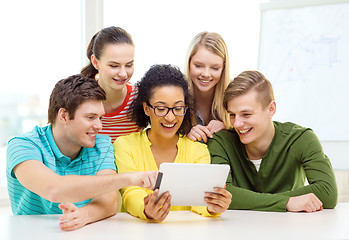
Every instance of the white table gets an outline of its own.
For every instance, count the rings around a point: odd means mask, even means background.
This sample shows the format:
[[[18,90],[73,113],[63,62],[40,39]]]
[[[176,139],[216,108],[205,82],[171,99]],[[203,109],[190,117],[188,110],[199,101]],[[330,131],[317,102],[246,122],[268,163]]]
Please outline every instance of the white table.
[[[14,239],[18,240],[27,239],[33,239],[38,240],[45,239],[50,240],[61,239],[68,240],[72,239],[77,240],[83,240],[92,239],[96,240],[143,239],[211,239],[215,240],[222,239],[315,239],[349,239],[349,203],[340,203],[335,209],[331,210],[326,209],[322,211],[313,213],[284,213],[232,210],[227,211],[218,218],[211,218],[203,217],[189,211],[183,211],[171,212],[163,223],[155,223],[142,220],[131,216],[126,213],[119,213],[113,217],[86,226],[81,229],[70,232],[63,232],[58,228],[58,215],[20,216],[0,216],[0,240]]]

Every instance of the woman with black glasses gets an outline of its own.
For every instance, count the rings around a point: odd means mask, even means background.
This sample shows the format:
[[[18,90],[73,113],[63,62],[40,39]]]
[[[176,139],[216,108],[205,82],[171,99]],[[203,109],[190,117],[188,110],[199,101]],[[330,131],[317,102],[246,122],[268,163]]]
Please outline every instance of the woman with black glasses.
[[[137,83],[138,95],[131,106],[133,119],[142,131],[125,136],[119,137],[114,143],[116,163],[119,173],[126,172],[145,171],[158,170],[160,164],[164,162],[210,164],[210,156],[205,144],[194,142],[185,137],[192,127],[191,120],[192,115],[190,109],[190,96],[187,83],[184,76],[178,68],[170,65],[154,65],[149,69],[140,82]],[[153,219],[157,221],[163,221],[171,210],[192,210],[204,216],[216,216],[225,211],[229,206],[231,199],[231,194],[226,190],[221,188],[217,189],[216,193],[207,193],[205,200],[208,206],[196,207],[171,206],[171,196],[168,192],[164,193],[157,201],[158,194],[158,190],[152,191],[141,187],[131,186],[122,189],[123,206],[127,212],[134,216],[144,219]]]

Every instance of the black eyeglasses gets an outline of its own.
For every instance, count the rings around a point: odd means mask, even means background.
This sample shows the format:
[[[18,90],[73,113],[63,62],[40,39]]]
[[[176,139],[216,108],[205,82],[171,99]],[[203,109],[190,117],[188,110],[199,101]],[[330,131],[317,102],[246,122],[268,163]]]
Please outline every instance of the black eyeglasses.
[[[171,107],[161,106],[152,106],[151,104],[147,103],[147,105],[153,109],[155,115],[160,117],[165,116],[169,113],[170,109],[174,115],[177,116],[184,116],[188,108],[187,106],[178,106],[170,108]]]

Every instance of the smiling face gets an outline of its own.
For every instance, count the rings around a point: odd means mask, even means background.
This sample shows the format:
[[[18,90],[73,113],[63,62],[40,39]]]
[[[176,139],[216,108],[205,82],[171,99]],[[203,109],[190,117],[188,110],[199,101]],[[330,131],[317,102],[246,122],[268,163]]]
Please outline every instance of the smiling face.
[[[154,109],[153,109],[145,103],[143,103],[144,112],[150,118],[151,128],[149,131],[149,137],[152,136],[159,138],[163,138],[170,139],[176,137],[178,130],[183,122],[184,116],[177,116],[173,114],[173,111],[169,111],[167,115],[161,117],[154,114]],[[173,86],[161,86],[153,89],[151,98],[149,100],[149,104],[154,107],[169,107],[171,108],[176,107],[185,106],[185,99],[183,90],[181,87]]]
[[[102,101],[96,100],[87,100],[80,105],[75,112],[74,118],[72,120],[67,114],[66,120],[64,126],[66,134],[65,142],[64,144],[70,149],[79,149],[80,152],[81,147],[89,148],[94,147],[95,143],[95,139],[97,134],[102,128],[101,117],[105,114],[103,105]]]
[[[198,49],[195,55],[192,56],[189,66],[189,74],[194,86],[194,89],[197,91],[204,92],[213,91],[216,85],[219,81],[221,77],[222,72],[224,65],[223,59],[219,56],[210,51],[203,46]]]
[[[238,134],[242,143],[246,145],[259,145],[264,141],[267,136],[273,135],[274,128],[273,125],[272,118],[275,113],[276,108],[275,101],[273,101],[267,106],[264,108],[259,100],[258,102],[257,93],[255,90],[251,90],[246,93],[242,95],[234,97],[227,102],[227,110],[230,116],[230,121],[232,125]]]
[[[130,80],[134,72],[134,46],[130,44],[125,43],[119,44],[110,43],[105,45],[99,60],[93,54],[91,58],[92,63],[99,73],[99,84],[106,92],[112,89],[117,90],[123,89],[128,81]]]

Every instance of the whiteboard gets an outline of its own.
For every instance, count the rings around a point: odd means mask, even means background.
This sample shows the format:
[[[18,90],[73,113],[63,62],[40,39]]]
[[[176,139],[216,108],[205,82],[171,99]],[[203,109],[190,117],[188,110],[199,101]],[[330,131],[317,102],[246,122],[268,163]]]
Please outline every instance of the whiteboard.
[[[349,1],[340,1],[343,3],[325,4],[299,7],[295,6],[283,8],[268,7],[261,10],[261,25],[258,70],[262,72],[272,83],[277,106],[277,110],[274,120],[283,122],[291,121],[303,126],[312,128],[322,141],[349,141]]]

